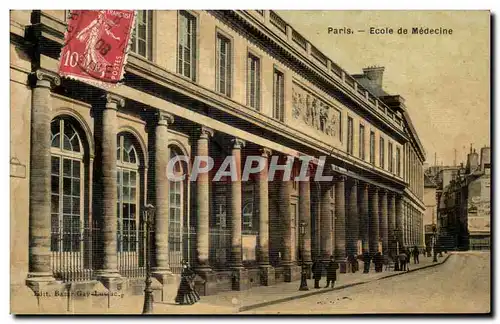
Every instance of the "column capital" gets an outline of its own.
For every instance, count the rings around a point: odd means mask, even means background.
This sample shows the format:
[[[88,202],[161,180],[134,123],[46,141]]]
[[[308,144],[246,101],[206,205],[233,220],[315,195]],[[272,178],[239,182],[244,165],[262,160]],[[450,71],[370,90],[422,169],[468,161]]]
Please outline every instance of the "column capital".
[[[370,185],[370,188],[376,193],[378,193],[381,188],[375,185]]]
[[[32,87],[41,87],[50,88],[54,86],[58,86],[61,84],[61,80],[60,76],[55,73],[54,72],[43,69],[37,69],[36,71],[30,74],[30,76]]]
[[[244,147],[246,143],[245,140],[238,138],[234,137],[231,141],[233,145],[232,149],[240,149]]]
[[[107,93],[106,96],[106,108],[108,109],[112,109],[116,110],[121,107],[124,107],[125,103],[125,99],[122,97],[112,93]]]
[[[214,136],[214,130],[210,128],[205,126],[201,126],[199,130],[200,134],[200,139],[207,139]]]
[[[351,179],[353,185],[357,186],[359,184],[359,180],[357,179]]]
[[[337,182],[345,182],[347,180],[347,176],[343,175],[335,175],[334,177],[334,181]]]
[[[266,147],[262,147],[261,149],[260,147],[260,152],[262,157],[268,158],[271,154],[272,156],[272,150]]]
[[[157,121],[157,125],[168,126],[173,123],[174,123],[174,117],[172,114],[161,111],[157,111],[156,115],[157,115],[158,120]]]

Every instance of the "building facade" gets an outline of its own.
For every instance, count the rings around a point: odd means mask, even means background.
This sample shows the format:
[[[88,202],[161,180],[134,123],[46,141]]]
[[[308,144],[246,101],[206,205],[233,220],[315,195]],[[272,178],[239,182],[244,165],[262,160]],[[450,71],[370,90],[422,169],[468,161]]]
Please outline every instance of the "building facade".
[[[425,210],[423,218],[424,234],[424,242],[427,249],[431,247],[432,243],[432,239],[434,234],[434,228],[437,227],[437,195],[436,190],[437,186],[427,169],[424,173],[424,198]]]
[[[491,170],[490,147],[482,147],[479,155],[475,150],[471,150],[467,157],[466,167],[462,166],[456,170],[447,171],[451,174],[451,180],[443,188],[439,200],[438,218],[439,242],[443,249],[470,250],[489,250],[491,246],[491,220],[490,207],[491,187]]]
[[[143,206],[150,203],[156,208],[152,250],[155,299],[164,299],[175,287],[183,258],[199,273],[198,287],[203,295],[225,290],[241,290],[300,278],[300,260],[309,266],[313,260],[334,257],[343,265],[347,255],[379,251],[388,256],[399,246],[423,246],[423,164],[425,153],[401,96],[382,92],[383,68],[370,67],[353,77],[317,49],[274,11],[139,11],[124,81],[117,88],[105,89],[58,77],[57,71],[67,18],[64,11],[11,11],[10,29],[11,143],[11,273],[13,309],[23,300],[23,311],[33,302],[33,309],[59,312],[83,309],[87,300],[76,300],[69,294],[58,303],[39,298],[43,292],[75,289],[107,292],[108,307],[121,303],[115,292],[125,297],[142,293],[145,264]],[[270,163],[274,157],[297,173],[305,156],[315,158],[305,167],[313,171],[321,167],[316,160],[326,155],[324,175],[333,177],[328,181],[269,181],[265,171],[245,181],[213,181],[214,173],[200,174],[195,181],[170,181],[164,172],[171,157],[188,156],[185,162],[176,164],[173,173],[187,175],[196,156],[210,156],[219,167],[226,156],[234,156],[241,167],[248,156],[258,155]]]

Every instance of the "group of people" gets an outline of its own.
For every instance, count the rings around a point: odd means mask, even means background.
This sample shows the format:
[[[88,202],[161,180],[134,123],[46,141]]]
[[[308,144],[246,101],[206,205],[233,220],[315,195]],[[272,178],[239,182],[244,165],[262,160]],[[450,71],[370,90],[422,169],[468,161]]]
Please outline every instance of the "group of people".
[[[319,283],[323,275],[324,270],[326,270],[326,278],[327,282],[325,288],[329,288],[329,287],[333,288],[337,277],[336,273],[339,266],[335,260],[333,256],[331,256],[329,262],[324,265],[322,261],[318,260],[314,261],[312,266],[312,270],[314,282],[314,288],[320,288]]]

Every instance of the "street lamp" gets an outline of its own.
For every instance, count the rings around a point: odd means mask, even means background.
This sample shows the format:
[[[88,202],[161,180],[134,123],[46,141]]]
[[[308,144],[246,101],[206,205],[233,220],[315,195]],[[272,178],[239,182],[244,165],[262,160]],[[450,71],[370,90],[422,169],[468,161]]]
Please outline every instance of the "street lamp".
[[[152,204],[145,205],[143,211],[144,215],[144,219],[146,234],[145,232],[146,258],[146,269],[145,290],[143,310],[142,314],[153,314],[153,291],[151,287],[152,280],[151,279],[151,251],[150,244],[151,240],[150,235],[151,230],[154,223],[155,213],[155,208]]]
[[[305,267],[304,256],[304,238],[305,232],[306,222],[302,220],[300,223],[301,246],[301,264],[302,262],[301,269],[301,281],[299,291],[305,291],[309,290],[307,284],[307,272]]]
[[[434,223],[432,228],[433,232],[432,241],[432,246],[433,262],[437,262],[436,248],[436,244],[437,234],[436,226]]]

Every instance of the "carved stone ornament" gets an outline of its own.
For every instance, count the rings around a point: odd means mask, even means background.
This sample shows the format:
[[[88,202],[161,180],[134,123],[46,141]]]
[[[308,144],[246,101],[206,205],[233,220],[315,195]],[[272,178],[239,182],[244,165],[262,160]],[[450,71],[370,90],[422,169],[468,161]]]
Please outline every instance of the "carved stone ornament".
[[[292,114],[294,118],[302,121],[309,126],[330,136],[340,138],[340,127],[341,113],[339,111],[296,83],[293,83],[292,89],[293,103],[293,107]]]

